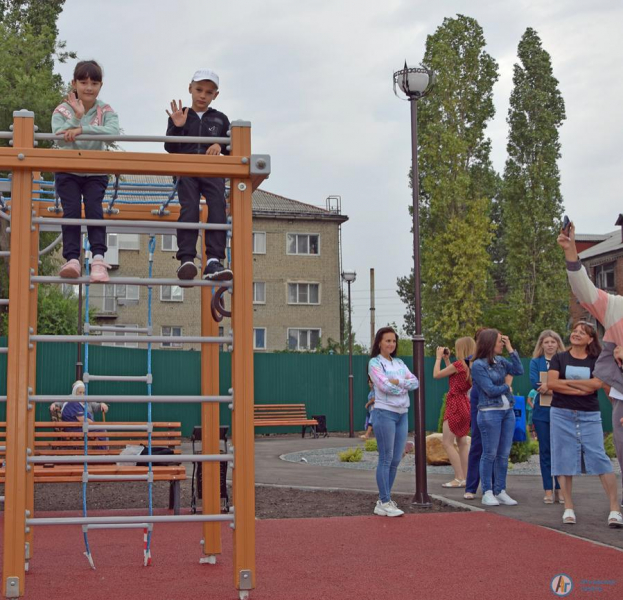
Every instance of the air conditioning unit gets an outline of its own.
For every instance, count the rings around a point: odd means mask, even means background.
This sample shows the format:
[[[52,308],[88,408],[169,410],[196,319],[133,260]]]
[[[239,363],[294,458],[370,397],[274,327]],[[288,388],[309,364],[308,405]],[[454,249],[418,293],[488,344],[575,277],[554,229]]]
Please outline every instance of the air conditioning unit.
[[[119,267],[119,253],[118,238],[117,234],[107,234],[107,243],[108,249],[104,256],[104,260],[113,267]]]

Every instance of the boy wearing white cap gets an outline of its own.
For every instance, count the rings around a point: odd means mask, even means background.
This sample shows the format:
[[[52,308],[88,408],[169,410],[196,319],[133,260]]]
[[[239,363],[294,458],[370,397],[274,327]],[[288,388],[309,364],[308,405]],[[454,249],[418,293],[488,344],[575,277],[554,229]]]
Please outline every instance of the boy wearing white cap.
[[[182,106],[181,100],[171,102],[171,112],[166,111],[169,117],[166,136],[215,137],[226,137],[230,127],[230,123],[226,115],[210,107],[211,102],[219,95],[219,76],[209,69],[203,68],[195,72],[189,85],[192,102],[191,108]],[[225,224],[227,219],[226,215],[225,184],[224,178],[206,177],[178,177],[178,195],[181,207],[179,222],[198,223],[200,214],[199,207],[200,195],[205,196],[208,207],[208,224]],[[225,258],[226,230],[205,232],[207,262],[202,278],[219,281],[230,280],[233,276],[231,270],[224,268],[220,260]],[[178,250],[177,255],[180,265],[177,271],[178,278],[182,280],[192,280],[198,274],[195,261],[198,231],[179,229],[177,233]],[[165,143],[165,151],[172,153],[203,154],[212,155],[229,154],[227,148],[217,143],[212,144],[182,143]]]

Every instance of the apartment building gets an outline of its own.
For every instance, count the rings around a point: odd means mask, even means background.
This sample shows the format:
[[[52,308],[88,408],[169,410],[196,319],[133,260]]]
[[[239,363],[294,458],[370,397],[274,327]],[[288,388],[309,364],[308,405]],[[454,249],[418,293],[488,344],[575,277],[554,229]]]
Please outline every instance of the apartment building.
[[[253,193],[254,331],[254,347],[256,351],[313,350],[330,338],[338,341],[340,334],[340,226],[349,218],[341,213],[338,199],[327,200],[325,208],[303,203],[259,189]],[[99,324],[132,327],[147,325],[149,290],[145,287],[114,284],[116,277],[147,277],[149,272],[149,236],[127,233],[108,235],[109,250],[105,258],[112,266],[110,283],[103,286],[93,286],[90,291],[90,305]],[[198,311],[199,288],[153,287],[151,300],[153,331],[155,335],[171,336],[171,341],[158,346],[164,348],[180,348],[174,337],[200,334]],[[173,277],[178,265],[175,255],[177,249],[175,234],[156,235],[151,269],[153,277]],[[132,176],[131,180],[150,184],[166,182],[167,178],[154,176],[144,177]],[[226,333],[230,330],[229,318],[220,323],[220,331]],[[198,349],[198,345],[184,345],[184,348]],[[119,345],[134,345],[123,343],[121,331]]]

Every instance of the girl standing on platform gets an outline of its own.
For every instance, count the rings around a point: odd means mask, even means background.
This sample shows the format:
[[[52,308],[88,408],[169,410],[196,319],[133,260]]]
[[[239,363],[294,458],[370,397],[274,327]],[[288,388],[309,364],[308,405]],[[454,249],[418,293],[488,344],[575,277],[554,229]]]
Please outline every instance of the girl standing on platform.
[[[52,117],[52,132],[63,134],[63,138],[56,141],[61,149],[88,150],[105,150],[105,143],[101,141],[80,141],[81,134],[90,134],[119,135],[119,118],[110,106],[97,99],[103,84],[103,73],[99,64],[93,60],[80,61],[76,66],[71,84],[72,90],[64,101],[55,110]],[[60,197],[64,218],[81,218],[83,200],[86,219],[103,219],[103,211],[102,204],[108,183],[108,175],[102,174],[74,173],[55,173],[56,194]],[[81,276],[80,254],[81,226],[62,226],[63,256],[66,261],[59,273],[59,277],[75,279]],[[110,267],[104,261],[104,255],[107,250],[106,239],[106,227],[87,226],[88,237],[93,257],[90,276],[90,282],[109,282],[108,270]]]
[[[404,514],[391,499],[391,491],[403,453],[408,432],[408,411],[410,404],[408,392],[417,389],[419,382],[402,361],[396,357],[398,337],[393,328],[385,327],[377,330],[371,353],[368,371],[374,385],[375,398],[374,421],[374,429],[377,442],[379,456],[376,474],[377,485],[379,490],[379,498],[373,512],[380,516],[396,517]]]
[[[476,350],[476,343],[472,337],[463,337],[455,341],[455,352],[457,360],[451,364],[449,348],[437,347],[433,375],[435,379],[449,377],[449,390],[446,397],[446,403],[443,424],[443,437],[442,442],[454,471],[455,479],[441,486],[448,488],[465,488],[469,448],[467,437],[470,430],[470,402],[468,393],[472,386],[469,362]],[[442,358],[446,365],[444,369],[440,367]],[[455,447],[455,440],[458,447],[458,453]]]

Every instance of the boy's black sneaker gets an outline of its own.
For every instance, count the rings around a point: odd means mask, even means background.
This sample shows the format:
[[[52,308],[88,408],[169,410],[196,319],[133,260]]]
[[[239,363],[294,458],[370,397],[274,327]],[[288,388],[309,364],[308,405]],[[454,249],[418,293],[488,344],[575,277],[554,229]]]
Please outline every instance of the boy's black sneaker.
[[[177,277],[182,280],[191,280],[195,278],[198,272],[197,268],[193,261],[184,261],[177,270]]]
[[[204,270],[203,275],[203,280],[220,281],[227,281],[233,279],[233,273],[230,269],[226,269],[219,261],[215,260],[208,262]]]

